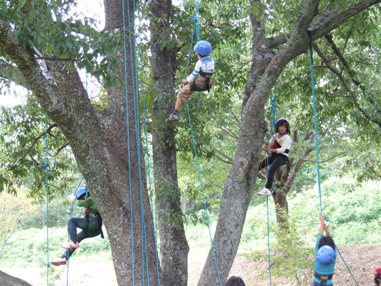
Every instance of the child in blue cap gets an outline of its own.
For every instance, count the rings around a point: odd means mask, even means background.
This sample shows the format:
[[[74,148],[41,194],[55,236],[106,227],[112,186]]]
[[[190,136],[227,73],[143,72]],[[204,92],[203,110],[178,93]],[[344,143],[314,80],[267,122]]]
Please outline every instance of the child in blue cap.
[[[194,49],[198,56],[198,60],[195,66],[193,71],[183,82],[184,86],[177,95],[177,99],[174,110],[166,121],[168,122],[179,121],[179,110],[184,102],[188,102],[191,96],[193,91],[209,91],[209,90],[213,83],[213,75],[215,71],[215,61],[210,55],[212,51],[212,46],[208,41],[202,40],[197,42]]]
[[[324,215],[320,215],[320,228],[315,247],[315,256],[314,275],[313,279],[312,286],[330,286],[334,284],[332,279],[334,272],[336,260],[336,249],[335,244],[333,239],[330,235],[329,229],[325,223],[324,219]]]

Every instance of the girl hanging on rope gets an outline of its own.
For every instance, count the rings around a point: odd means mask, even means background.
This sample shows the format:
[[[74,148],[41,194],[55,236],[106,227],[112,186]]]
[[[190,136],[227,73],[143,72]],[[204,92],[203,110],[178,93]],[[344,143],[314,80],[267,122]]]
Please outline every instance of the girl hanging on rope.
[[[79,246],[79,244],[82,240],[90,237],[94,237],[100,234],[103,239],[102,224],[102,219],[94,203],[90,197],[89,191],[87,187],[81,187],[75,192],[74,196],[77,201],[77,206],[85,208],[84,214],[85,214],[84,218],[70,218],[68,222],[68,230],[69,236],[71,241],[66,245],[62,246],[67,250],[60,258],[56,260],[51,262],[54,266],[65,265],[67,261],[73,253]],[[77,233],[77,228],[83,229],[78,235]]]
[[[333,239],[330,235],[329,229],[325,223],[324,219],[324,215],[320,215],[320,228],[315,247],[315,255],[314,276],[312,286],[330,286],[334,284],[332,279],[334,272],[336,260],[336,249],[335,244]]]
[[[290,127],[289,120],[282,118],[275,123],[275,133],[268,143],[266,145],[266,151],[271,154],[264,159],[263,159],[260,165],[259,170],[260,170],[270,165],[270,167],[267,173],[267,179],[265,187],[261,191],[257,193],[258,195],[267,196],[271,195],[271,190],[275,173],[279,167],[288,163],[288,154],[291,146]]]
[[[215,71],[215,61],[210,55],[212,51],[212,46],[208,41],[202,40],[194,45],[194,50],[198,56],[198,60],[196,64],[192,73],[186,79],[182,80],[184,86],[177,95],[177,99],[174,110],[166,121],[168,122],[179,121],[179,110],[184,102],[188,102],[191,96],[193,91],[209,91],[213,83],[213,75]]]

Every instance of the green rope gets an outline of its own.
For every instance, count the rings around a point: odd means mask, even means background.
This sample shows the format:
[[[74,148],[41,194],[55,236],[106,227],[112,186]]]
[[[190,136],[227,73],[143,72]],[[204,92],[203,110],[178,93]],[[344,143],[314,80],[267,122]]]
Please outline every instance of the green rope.
[[[322,196],[320,184],[320,170],[319,157],[318,152],[319,154],[318,137],[317,121],[316,100],[315,87],[314,74],[313,53],[312,40],[312,36],[310,32],[311,31],[308,31],[309,37],[309,44],[310,72],[311,82],[312,98],[312,102],[314,117],[314,134],[316,154],[317,177],[319,194],[320,204],[320,214],[324,213],[323,212],[322,203]],[[358,284],[350,269],[341,254],[339,250],[336,245],[336,249],[345,265],[353,280],[356,286]]]
[[[45,147],[45,162],[44,166],[45,172],[45,192],[46,190],[45,197],[45,214],[46,236],[46,262],[47,260],[46,266],[47,264],[46,273],[46,285],[49,286],[49,268],[50,264],[49,259],[49,160],[48,156],[49,154],[48,133],[48,118],[46,114],[45,116],[45,123],[44,121],[45,127],[44,141]]]
[[[185,105],[189,123],[189,128],[191,136],[194,155],[195,155],[196,166],[196,170],[199,180],[205,214],[205,218],[207,222],[208,226],[209,237],[211,246],[211,250],[213,254],[213,259],[219,284],[221,286],[222,286],[221,276],[219,270],[215,249],[214,242],[211,231],[210,220],[207,208],[207,203],[203,181],[203,177],[202,177],[198,154],[196,146],[195,137],[193,132],[192,123],[188,102]],[[200,36],[199,13],[199,9],[200,5],[198,0],[195,0],[195,6],[196,14],[193,18],[194,22],[194,31],[192,32],[190,46],[187,59],[187,63],[186,67],[188,67],[190,62],[190,58],[192,53],[192,48],[195,34],[196,32],[196,38],[198,42],[200,40]],[[187,74],[185,70],[185,79]]]

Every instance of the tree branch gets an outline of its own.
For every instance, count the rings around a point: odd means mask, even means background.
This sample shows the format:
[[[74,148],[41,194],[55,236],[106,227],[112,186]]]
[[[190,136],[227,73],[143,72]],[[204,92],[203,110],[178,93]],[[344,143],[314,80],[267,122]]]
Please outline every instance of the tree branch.
[[[38,164],[38,162],[34,160],[33,156],[30,155],[30,153],[32,149],[39,140],[45,136],[45,130],[44,132],[34,139],[32,143],[27,150],[26,149],[24,153],[21,157],[15,164],[10,167],[10,169],[13,169],[17,167],[28,154],[37,166]],[[53,124],[48,127],[47,131],[50,135],[51,130],[59,125],[55,124]],[[58,150],[57,153],[55,154],[58,154]]]
[[[238,140],[238,138],[237,134],[236,134],[231,130],[227,127],[225,126],[221,126],[220,129],[222,131],[229,136],[236,140]]]
[[[217,159],[227,164],[232,165],[233,163],[233,162],[232,158],[227,155],[223,152],[218,149],[214,149],[215,155]]]
[[[306,147],[302,155],[294,166],[291,173],[286,182],[282,190],[286,195],[290,190],[302,165],[309,153],[313,151],[314,149],[311,147]]]
[[[314,20],[309,28],[313,39],[316,39],[328,34],[333,30],[339,26],[344,22],[350,18],[363,11],[373,5],[377,4],[381,2],[381,0],[360,0],[359,2],[353,5],[347,9],[342,11],[338,9],[334,10],[334,9],[327,8],[324,12],[319,14]]]
[[[70,145],[67,143],[63,145],[59,148],[57,150],[54,156],[56,156],[63,150]]]
[[[349,64],[333,40],[333,36],[330,34],[328,35],[326,35],[325,38],[329,44],[335,54],[343,64],[344,68],[348,73],[351,78],[353,83],[354,83],[358,86],[360,86],[360,82],[355,78],[355,71],[350,68]]]
[[[17,68],[16,66],[6,62],[5,61],[0,59],[0,79],[8,80],[13,82],[28,89],[28,86],[23,76]]]
[[[333,159],[344,154],[346,154],[346,152],[341,152],[339,153],[334,155],[330,157],[323,160],[319,160],[319,163],[325,163],[332,160]],[[306,162],[310,162],[314,163],[317,161],[315,160],[304,159],[303,161]]]
[[[352,90],[344,76],[336,67],[331,64],[329,60],[319,48],[317,45],[313,45],[315,50],[323,61],[327,68],[338,77],[341,82],[343,86],[348,92],[352,99],[355,106],[366,119],[374,123],[380,127],[381,129],[381,121],[377,120],[374,116],[372,116],[363,108],[361,106],[357,99],[356,93]]]

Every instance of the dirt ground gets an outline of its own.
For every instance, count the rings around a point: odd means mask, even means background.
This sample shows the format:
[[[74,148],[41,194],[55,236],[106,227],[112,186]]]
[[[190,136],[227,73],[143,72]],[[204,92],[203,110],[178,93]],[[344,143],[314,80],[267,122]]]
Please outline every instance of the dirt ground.
[[[69,286],[117,286],[112,261],[95,261],[92,259],[88,261],[84,261],[80,259],[72,259],[69,268]],[[380,244],[364,245],[340,249],[341,254],[356,280],[358,285],[365,286],[371,286],[373,275],[372,273],[375,266],[381,266],[381,242]],[[231,271],[231,275],[241,276],[244,280],[247,286],[266,286],[270,285],[268,275],[260,276],[259,272],[265,272],[267,265],[267,261],[259,262],[253,262],[243,257],[237,257]],[[9,269],[0,269],[3,271],[26,280],[34,286],[46,285],[46,275],[37,268],[24,268],[22,269],[13,268]],[[343,286],[356,285],[353,280],[341,258],[338,257],[336,269],[334,278],[335,286]],[[188,286],[193,286],[197,285],[198,278],[201,272],[203,264],[202,261],[206,258],[202,255],[192,255],[189,260],[190,269]],[[53,268],[50,276],[49,285],[60,286],[66,286],[66,267]],[[297,283],[287,284],[283,282],[278,282],[273,276],[272,285],[276,286],[293,286]]]

